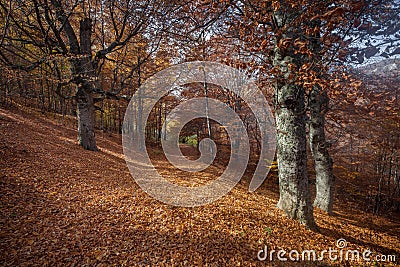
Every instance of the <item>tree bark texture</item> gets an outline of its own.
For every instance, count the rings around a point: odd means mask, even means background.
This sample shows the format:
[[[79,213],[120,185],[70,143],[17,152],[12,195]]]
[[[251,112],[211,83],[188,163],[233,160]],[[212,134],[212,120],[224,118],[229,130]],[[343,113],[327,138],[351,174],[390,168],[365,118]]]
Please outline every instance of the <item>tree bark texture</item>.
[[[290,69],[288,65],[293,62],[294,56],[289,53],[284,54],[279,48],[275,48],[273,62],[274,66],[279,68],[282,76],[278,78],[275,84],[275,98],[277,134],[277,156],[279,172],[279,178],[280,198],[278,203],[278,207],[283,210],[289,217],[297,220],[304,224],[311,229],[316,229],[310,195],[307,170],[306,129],[305,98],[305,93],[303,88],[296,85],[290,80]]]
[[[80,21],[80,57],[71,59],[73,66],[73,73],[75,77],[77,86],[76,98],[77,102],[78,130],[78,140],[81,146],[87,150],[98,151],[95,138],[94,105],[93,95],[94,89],[94,84],[96,80],[96,74],[91,59],[91,41],[92,21],[87,18]]]
[[[322,92],[318,86],[314,86],[314,89],[310,92],[309,106],[310,110],[309,131],[309,143],[314,161],[316,176],[316,196],[314,202],[314,207],[317,207],[331,214],[332,214],[334,199],[334,186],[333,163],[328,151],[325,135],[325,115],[328,108],[329,100],[328,96],[326,92]]]

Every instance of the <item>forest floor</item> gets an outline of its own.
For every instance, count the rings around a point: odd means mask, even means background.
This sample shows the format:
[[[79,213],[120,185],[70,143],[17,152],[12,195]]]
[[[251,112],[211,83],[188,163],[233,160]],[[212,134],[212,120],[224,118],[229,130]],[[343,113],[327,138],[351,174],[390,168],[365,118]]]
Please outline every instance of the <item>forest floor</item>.
[[[0,108],[0,265],[5,266],[230,266],[359,266],[364,265],[381,266],[375,262],[357,261],[340,261],[339,253],[334,254],[338,259],[330,259],[326,253],[322,261],[290,261],[288,252],[295,249],[301,254],[303,250],[314,250],[320,254],[322,250],[337,249],[336,240],[344,238],[348,245],[342,249],[344,254],[350,249],[362,252],[367,249],[373,252],[371,259],[376,255],[396,255],[396,262],[390,264],[386,262],[384,266],[400,264],[400,219],[399,215],[374,216],[359,209],[360,202],[349,197],[346,183],[339,179],[333,217],[315,209],[315,219],[320,232],[313,232],[291,219],[276,207],[278,192],[276,173],[272,173],[262,187],[254,193],[248,193],[249,170],[242,180],[228,195],[209,205],[191,208],[175,207],[164,204],[152,198],[139,188],[130,174],[124,159],[120,136],[97,132],[97,139],[100,152],[85,151],[77,144],[75,128],[60,125],[54,118],[21,107],[7,110]],[[170,169],[166,160],[156,148],[152,148],[149,153],[154,155],[153,162],[159,171],[171,176],[180,176],[185,174]],[[284,249],[289,262],[278,261],[276,252],[272,260],[259,261],[256,254],[267,245],[268,251]],[[215,178],[222,171],[217,165],[204,172],[210,178]],[[184,146],[184,152],[193,157],[190,147]]]

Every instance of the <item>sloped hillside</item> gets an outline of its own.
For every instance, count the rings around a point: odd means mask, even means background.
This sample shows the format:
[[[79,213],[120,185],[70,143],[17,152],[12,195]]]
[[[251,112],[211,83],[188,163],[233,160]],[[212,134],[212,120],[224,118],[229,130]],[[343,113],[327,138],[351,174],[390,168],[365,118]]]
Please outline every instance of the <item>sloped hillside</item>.
[[[226,196],[212,204],[203,207],[189,208],[172,207],[155,200],[142,191],[132,178],[126,166],[118,136],[111,136],[101,133],[97,134],[100,152],[85,151],[77,144],[73,128],[65,127],[32,110],[15,109],[9,110],[0,109],[0,262],[2,266],[229,266],[321,266],[325,265],[348,266],[359,265],[366,262],[330,260],[326,255],[322,261],[280,262],[274,254],[273,261],[259,261],[256,254],[267,245],[269,250],[314,250],[319,251],[336,248],[335,241],[340,238],[348,240],[345,249],[369,249],[378,254],[393,254],[400,258],[400,221],[398,217],[376,217],[359,211],[356,202],[346,198],[345,189],[348,185],[339,179],[334,217],[315,211],[316,221],[320,228],[320,232],[309,231],[295,221],[289,219],[275,206],[278,198],[276,181],[273,176],[255,193],[248,193],[246,178],[241,182]],[[163,157],[154,157],[158,169],[174,177],[174,173],[166,169],[168,165]],[[218,171],[208,173],[212,179]],[[156,149],[149,153],[158,154]],[[183,174],[176,172],[176,177]]]

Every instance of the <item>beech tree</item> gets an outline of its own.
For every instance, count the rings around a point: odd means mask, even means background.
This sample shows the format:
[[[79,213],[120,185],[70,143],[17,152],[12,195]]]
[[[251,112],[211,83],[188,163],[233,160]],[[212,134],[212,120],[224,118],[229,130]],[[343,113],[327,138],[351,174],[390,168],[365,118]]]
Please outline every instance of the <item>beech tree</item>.
[[[330,30],[330,20],[336,12],[342,19],[333,23],[334,27],[332,37],[324,40],[317,32],[316,38],[310,43],[316,62],[323,60],[327,72],[328,66],[332,72],[332,66],[337,69],[337,73],[331,76],[331,80],[338,80],[358,89],[359,85],[351,76],[343,76],[343,72],[352,73],[351,67],[354,62],[361,63],[373,60],[382,60],[382,58],[394,57],[400,53],[398,47],[400,43],[399,26],[399,4],[395,1],[365,1],[344,3],[332,11],[315,17],[314,24],[323,29]],[[329,108],[329,93],[344,89],[339,83],[326,86],[327,90],[323,90],[318,84],[314,85],[309,95],[310,118],[309,123],[309,137],[310,147],[313,155],[316,173],[316,197],[313,205],[331,214],[333,206],[334,194],[334,178],[332,170],[332,160],[328,152],[328,144],[325,139],[325,116]],[[330,78],[327,74],[317,78]],[[314,68],[317,74],[321,72]],[[327,36],[326,31],[323,36]]]
[[[45,62],[54,61],[58,58],[65,59],[70,68],[70,78],[60,81],[61,85],[71,83],[75,84],[76,88],[74,97],[77,104],[78,130],[78,138],[80,145],[89,150],[97,150],[94,128],[94,103],[98,98],[111,97],[117,97],[117,93],[98,86],[98,76],[104,61],[108,60],[107,55],[124,47],[137,36],[147,33],[155,18],[164,12],[167,8],[161,9],[163,2],[151,1],[87,1],[31,0],[29,1],[12,1],[0,3],[4,33],[0,45],[0,59],[3,64],[13,69],[29,71],[39,66]],[[151,35],[155,38],[159,33],[156,28],[152,28]]]
[[[306,138],[307,120],[309,132],[308,136],[316,171],[316,198],[313,204],[331,214],[333,205],[334,179],[332,172],[332,160],[328,152],[325,136],[325,115],[329,108],[329,94],[333,90],[339,90],[337,75],[344,70],[342,66],[351,52],[349,45],[352,41],[350,36],[356,22],[364,14],[372,11],[374,3],[370,2],[363,3],[348,1],[235,1],[233,5],[236,20],[230,23],[232,35],[241,40],[256,59],[251,67],[271,72],[274,90],[274,104],[277,128],[277,154],[279,171],[280,197],[278,204],[290,217],[298,220],[311,228],[315,228],[309,190],[307,168]]]

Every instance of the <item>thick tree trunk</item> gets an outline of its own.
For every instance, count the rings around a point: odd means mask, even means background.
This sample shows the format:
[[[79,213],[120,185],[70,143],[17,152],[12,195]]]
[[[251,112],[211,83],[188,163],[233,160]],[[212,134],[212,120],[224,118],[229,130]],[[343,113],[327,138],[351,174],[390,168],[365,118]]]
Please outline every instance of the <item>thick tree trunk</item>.
[[[77,103],[78,130],[78,142],[83,148],[88,150],[97,151],[97,147],[95,138],[94,123],[94,108],[93,97],[90,92],[84,92],[87,90],[79,89],[76,95]]]
[[[277,135],[277,156],[279,172],[279,179],[280,197],[278,205],[290,218],[296,219],[311,229],[316,229],[310,195],[307,170],[306,131],[305,98],[304,88],[296,86],[290,78],[290,71],[288,64],[293,62],[294,55],[287,53],[284,56],[278,47],[274,52],[274,66],[278,67],[282,73],[278,78],[275,85],[275,95]]]
[[[92,23],[90,19],[87,18],[80,21],[80,51],[81,57],[72,60],[73,66],[73,71],[76,78],[77,86],[76,98],[77,102],[78,130],[78,138],[79,144],[88,150],[97,151],[98,149],[96,144],[94,127],[95,123],[94,118],[94,105],[93,94],[95,85],[94,84],[96,80],[96,75],[95,70],[91,61],[91,35]]]
[[[326,93],[321,91],[316,85],[310,94],[309,105],[310,110],[309,133],[309,141],[315,167],[316,175],[316,197],[314,201],[314,207],[317,207],[331,214],[334,200],[334,178],[332,166],[332,160],[328,151],[325,136],[325,114],[327,110],[329,102],[329,99]]]

